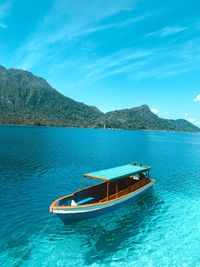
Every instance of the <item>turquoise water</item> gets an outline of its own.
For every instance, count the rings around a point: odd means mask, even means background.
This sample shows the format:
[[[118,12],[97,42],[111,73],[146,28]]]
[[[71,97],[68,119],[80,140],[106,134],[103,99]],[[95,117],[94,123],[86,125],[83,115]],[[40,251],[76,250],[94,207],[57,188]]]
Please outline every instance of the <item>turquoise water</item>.
[[[91,266],[200,266],[200,135],[185,133],[168,133],[114,130],[77,129],[29,127],[0,126],[0,206],[1,210],[0,231],[0,266]],[[132,161],[138,161],[152,165],[152,177],[156,179],[156,184],[154,188],[128,205],[124,208],[107,215],[90,220],[66,226],[61,223],[58,218],[48,212],[50,203],[57,198],[67,194],[79,187],[80,178],[82,173],[126,164]]]

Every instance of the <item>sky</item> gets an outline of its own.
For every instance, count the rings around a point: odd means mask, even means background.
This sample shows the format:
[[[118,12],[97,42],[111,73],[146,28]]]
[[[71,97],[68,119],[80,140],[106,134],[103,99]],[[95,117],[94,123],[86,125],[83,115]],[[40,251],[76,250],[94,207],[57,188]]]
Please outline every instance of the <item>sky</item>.
[[[164,118],[184,118],[200,127],[200,2],[192,0],[170,0],[166,1],[158,0],[46,0],[0,0],[0,65],[9,68],[18,68],[32,72],[36,75],[45,78],[53,87],[66,96],[87,104],[96,106],[104,112],[119,109],[130,108],[144,104],[149,105],[153,112]]]

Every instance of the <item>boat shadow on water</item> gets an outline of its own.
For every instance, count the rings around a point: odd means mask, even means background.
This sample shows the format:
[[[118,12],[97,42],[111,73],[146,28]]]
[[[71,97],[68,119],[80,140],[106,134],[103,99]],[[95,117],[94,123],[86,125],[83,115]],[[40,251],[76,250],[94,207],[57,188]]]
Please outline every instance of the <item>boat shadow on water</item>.
[[[79,222],[64,226],[62,224],[62,231],[59,230],[60,234],[65,236],[76,235],[84,252],[84,264],[89,265],[95,262],[104,260],[123,247],[129,249],[134,253],[134,245],[141,244],[147,236],[150,230],[150,225],[154,224],[154,228],[155,230],[157,218],[159,218],[159,212],[164,202],[160,199],[152,187],[147,192],[143,193],[132,201],[122,208],[114,211],[109,214]]]

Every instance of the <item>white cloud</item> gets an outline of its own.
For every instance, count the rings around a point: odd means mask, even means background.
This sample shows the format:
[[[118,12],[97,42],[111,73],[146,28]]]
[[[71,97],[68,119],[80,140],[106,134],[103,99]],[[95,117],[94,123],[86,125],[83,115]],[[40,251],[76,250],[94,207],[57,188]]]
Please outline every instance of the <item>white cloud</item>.
[[[156,31],[146,34],[147,37],[154,36],[159,36],[163,37],[173,34],[185,31],[188,28],[184,27],[178,26],[171,27],[173,26],[167,26],[162,29],[157,31]]]
[[[196,121],[196,119],[191,117],[187,118],[188,121],[192,123],[195,123]]]
[[[151,111],[155,114],[157,115],[159,112],[156,108],[151,108]]]
[[[198,102],[200,102],[200,94],[198,94],[193,100],[193,101]]]
[[[200,120],[193,117],[191,117],[189,113],[185,113],[184,115],[186,120],[195,125],[199,127],[200,123]]]

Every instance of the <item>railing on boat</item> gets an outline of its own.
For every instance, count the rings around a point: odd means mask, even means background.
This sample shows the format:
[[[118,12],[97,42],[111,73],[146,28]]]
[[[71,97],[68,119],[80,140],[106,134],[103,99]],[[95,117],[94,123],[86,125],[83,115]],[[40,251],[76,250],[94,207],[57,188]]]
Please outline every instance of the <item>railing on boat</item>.
[[[139,181],[136,183],[116,193],[111,195],[107,198],[107,197],[103,199],[102,199],[99,201],[100,203],[115,199],[116,199],[123,196],[128,194],[137,190],[143,186],[151,182],[152,181],[148,179],[144,179],[144,180]]]

